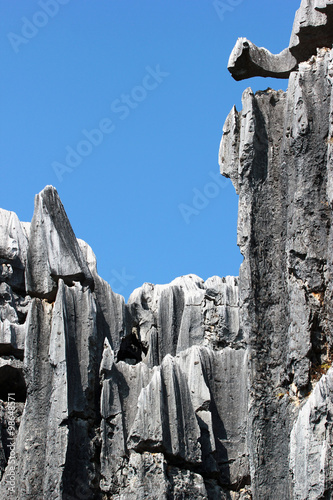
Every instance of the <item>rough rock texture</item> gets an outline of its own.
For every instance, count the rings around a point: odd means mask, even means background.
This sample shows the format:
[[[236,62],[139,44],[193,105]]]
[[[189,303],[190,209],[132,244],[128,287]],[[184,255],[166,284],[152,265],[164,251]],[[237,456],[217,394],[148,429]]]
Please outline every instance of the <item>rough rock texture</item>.
[[[332,98],[333,50],[320,49],[317,55],[299,65],[299,70],[291,75],[287,92],[269,90],[255,94],[248,88],[243,95],[243,109],[240,113],[234,108],[226,120],[220,153],[221,172],[231,178],[239,195],[238,243],[245,258],[240,270],[240,321],[248,347],[250,364],[249,375],[250,395],[249,424],[247,436],[254,498],[262,499],[274,497],[303,499],[332,497],[332,449],[330,436],[333,432],[333,425],[330,417],[332,397],[332,377],[327,376],[324,390],[316,389],[312,397],[314,385],[331,364],[333,351],[332,308],[332,134],[333,103]],[[304,460],[307,455],[301,452],[311,446],[309,464],[318,464],[305,484]],[[302,428],[303,422],[308,421],[307,412],[316,414],[318,428],[307,432]],[[304,405],[298,418],[298,410]],[[324,426],[327,432],[319,431]]]
[[[60,200],[53,186],[47,186],[35,199],[35,209],[30,229],[29,244],[27,253],[26,282],[27,293],[31,295],[49,299],[54,299],[59,278],[64,278],[69,285],[74,281],[79,281],[84,284],[92,286],[93,282],[87,263],[84,258]]]
[[[316,54],[317,48],[328,47],[332,47],[333,19],[333,0],[302,0],[301,5],[296,14],[291,36],[289,47],[285,49],[279,54],[273,54],[263,47],[258,47],[245,38],[239,38],[230,56],[228,64],[228,69],[236,81],[256,76],[283,78],[288,78],[291,72],[297,68],[300,63],[308,60],[311,56]]]
[[[333,458],[332,454],[333,440],[332,428],[333,410],[333,370],[332,368],[323,376],[300,411],[291,433],[290,454],[290,463],[293,479],[295,499],[316,498],[328,498],[332,496],[333,486]]]
[[[55,189],[49,186],[36,196],[34,216],[30,227],[19,222],[15,214],[1,211],[3,238],[1,253],[4,268],[13,270],[4,274],[0,287],[0,384],[2,440],[0,466],[3,474],[0,486],[0,496],[24,499],[125,498],[248,498],[245,487],[249,482],[249,466],[246,442],[247,416],[247,351],[239,319],[238,279],[213,277],[205,281],[194,275],[178,278],[168,285],[145,284],[133,292],[127,304],[97,275],[95,255],[85,242],[76,239]],[[7,416],[8,394],[14,394],[15,426]],[[12,433],[15,446],[10,455],[9,440]]]
[[[332,220],[333,198],[333,49],[323,47],[332,34],[328,28],[332,2],[303,1],[297,15],[290,50],[299,63],[290,76],[288,91],[243,92],[243,111],[232,109],[225,123],[220,152],[221,172],[231,179],[239,196],[238,242],[244,258],[239,277],[213,277],[205,281],[194,275],[180,277],[167,285],[145,284],[133,292],[126,304],[97,273],[96,259],[88,244],[76,239],[56,190],[49,185],[36,198],[32,224],[21,223],[13,212],[0,211],[0,498],[57,500],[112,499],[116,500],[147,499],[300,500],[333,498],[333,239]],[[306,37],[321,49],[307,61],[303,60]]]

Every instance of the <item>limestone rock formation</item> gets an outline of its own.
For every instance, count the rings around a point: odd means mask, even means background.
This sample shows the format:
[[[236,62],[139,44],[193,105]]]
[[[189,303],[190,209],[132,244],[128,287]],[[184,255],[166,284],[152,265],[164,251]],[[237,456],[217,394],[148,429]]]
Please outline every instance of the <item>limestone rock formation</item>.
[[[78,281],[88,285],[94,285],[87,263],[84,259],[78,243],[55,189],[51,186],[47,186],[35,199],[35,209],[30,229],[29,244],[27,253],[26,284],[27,293],[32,295],[50,299],[55,297],[58,278],[65,278],[69,284],[74,281]]]
[[[256,76],[267,77],[288,78],[291,72],[296,69],[300,63],[308,60],[311,56],[316,54],[317,48],[326,47],[331,48],[332,44],[333,22],[333,0],[302,0],[300,8],[296,14],[291,36],[289,47],[285,49],[279,54],[273,54],[263,47],[258,47],[245,38],[239,38],[230,56],[228,64],[228,69],[236,81]]]
[[[238,243],[244,258],[239,277],[212,277],[205,281],[194,275],[179,277],[167,285],[144,284],[133,292],[127,303],[97,274],[96,257],[87,243],[76,238],[55,188],[48,186],[36,196],[32,224],[20,222],[14,213],[0,210],[0,498],[58,500],[205,499],[246,500],[333,499],[333,225],[333,53],[330,26],[333,2],[303,1],[295,22],[293,41],[283,57],[298,59],[290,76],[288,91],[243,92],[243,110],[232,109],[225,123],[220,151],[221,173],[231,179],[239,196]],[[307,36],[319,49],[307,61],[304,42]]]
[[[290,446],[290,464],[294,486],[294,499],[311,498],[328,498],[332,496],[333,480],[333,458],[332,454],[333,440],[332,427],[333,405],[333,369],[329,368],[327,375],[323,375],[301,410],[292,428]]]
[[[253,494],[255,498],[284,498],[306,499],[311,498],[332,498],[332,454],[331,437],[333,433],[332,408],[332,378],[330,374],[324,375],[331,365],[333,356],[332,265],[332,130],[333,102],[332,97],[333,51],[322,47],[309,61],[301,63],[298,70],[291,74],[287,92],[268,90],[255,94],[248,88],[243,95],[243,109],[239,113],[234,107],[226,120],[220,151],[221,172],[232,180],[239,195],[238,241],[244,260],[240,270],[240,320],[249,352],[249,424],[247,437]]]
[[[33,220],[28,232],[14,214],[2,211],[4,237],[1,248],[3,267],[14,272],[3,272],[1,285],[0,364],[1,398],[3,402],[0,495],[23,499],[38,498],[175,498],[182,494],[205,499],[211,490],[226,497],[228,488],[239,489],[248,483],[249,469],[246,446],[247,408],[247,353],[239,318],[238,279],[213,277],[205,282],[195,275],[178,278],[169,285],[152,285],[147,283],[133,292],[127,304],[97,275],[95,255],[86,243],[76,239],[55,189],[49,186],[36,196]],[[15,424],[10,423],[6,410],[9,392],[15,400]],[[15,447],[9,456],[10,429],[14,429]]]

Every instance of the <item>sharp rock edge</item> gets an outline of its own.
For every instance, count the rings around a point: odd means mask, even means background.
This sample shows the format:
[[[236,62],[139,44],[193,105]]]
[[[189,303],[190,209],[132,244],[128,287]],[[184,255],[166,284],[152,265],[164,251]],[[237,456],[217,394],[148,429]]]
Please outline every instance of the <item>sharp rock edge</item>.
[[[194,275],[184,276],[166,285],[145,284],[133,292],[127,303],[98,275],[94,253],[85,242],[76,239],[56,190],[48,185],[36,198],[32,224],[20,222],[14,213],[0,210],[0,449],[0,498],[31,499],[204,499],[248,500],[328,499],[333,497],[333,373],[331,368],[333,352],[333,243],[332,220],[333,196],[333,52],[324,40],[313,42],[320,49],[307,60],[302,56],[290,75],[288,91],[243,92],[243,110],[232,109],[224,125],[220,154],[221,173],[231,179],[239,196],[238,243],[244,258],[239,277],[213,277],[205,281]],[[290,49],[294,58],[304,49],[304,37],[318,35],[317,26],[326,26],[332,13],[332,2],[302,1],[295,23]]]
[[[267,49],[262,47],[258,47],[246,38],[242,37],[238,39],[229,59],[228,65],[228,69],[235,80],[237,81],[257,76],[265,77],[288,78],[291,72],[297,69],[299,64],[307,60],[313,55],[315,55],[318,48],[327,47],[332,47],[333,17],[333,0],[302,0],[301,5],[296,14],[291,36],[290,42],[288,47],[278,54],[273,54]]]

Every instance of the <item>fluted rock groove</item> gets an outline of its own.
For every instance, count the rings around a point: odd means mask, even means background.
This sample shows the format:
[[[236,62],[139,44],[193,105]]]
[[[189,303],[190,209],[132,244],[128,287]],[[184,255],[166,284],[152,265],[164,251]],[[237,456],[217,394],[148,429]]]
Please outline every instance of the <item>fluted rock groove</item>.
[[[298,500],[333,498],[333,224],[333,40],[332,17],[333,1],[303,0],[296,16],[290,46],[277,57],[241,38],[237,43],[228,64],[236,80],[258,75],[289,78],[288,92],[269,90],[255,93],[249,88],[244,91],[241,112],[234,107],[225,121],[219,156],[222,175],[230,178],[239,196],[238,243],[244,258],[238,277],[212,277],[205,281],[195,275],[183,276],[166,285],[144,284],[133,292],[127,303],[97,273],[95,256],[88,244],[76,238],[56,190],[50,185],[36,196],[32,224],[20,222],[16,214],[0,209],[0,472],[0,498],[61,500],[86,499],[113,500],[155,499]]]

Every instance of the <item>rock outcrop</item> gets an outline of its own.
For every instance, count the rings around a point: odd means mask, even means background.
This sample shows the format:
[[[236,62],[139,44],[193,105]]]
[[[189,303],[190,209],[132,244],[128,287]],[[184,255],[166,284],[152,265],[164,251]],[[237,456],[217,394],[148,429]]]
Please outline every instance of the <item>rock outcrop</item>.
[[[93,281],[87,263],[84,259],[78,243],[55,189],[51,186],[47,186],[35,199],[35,208],[30,230],[28,252],[27,250],[26,284],[27,293],[31,295],[54,300],[57,288],[57,281],[62,277],[69,285],[74,281],[79,281],[83,284],[93,286]]]
[[[239,38],[230,56],[228,64],[228,68],[233,77],[237,81],[256,76],[265,77],[288,78],[291,72],[296,69],[300,63],[308,60],[311,56],[315,55],[318,48],[326,47],[331,48],[332,44],[333,22],[333,0],[302,0],[300,8],[296,14],[291,36],[289,47],[285,49],[279,54],[273,54],[265,48],[257,46],[245,38]]]
[[[333,239],[332,220],[333,198],[333,50],[327,44],[332,2],[303,1],[295,21],[297,40],[291,44],[287,58],[303,53],[305,37],[313,35],[318,51],[305,61],[301,55],[291,73],[288,91],[243,92],[243,111],[232,109],[224,125],[220,154],[221,173],[231,179],[239,196],[238,244],[244,257],[239,277],[212,277],[205,281],[194,275],[183,276],[166,285],[145,284],[133,292],[127,303],[97,273],[95,254],[86,242],[76,239],[56,190],[48,185],[36,198],[32,224],[20,222],[14,213],[0,210],[0,475],[0,498],[58,500],[94,499],[107,500],[156,499],[297,500],[333,498]]]
[[[239,319],[238,279],[213,277],[205,282],[195,275],[178,278],[168,285],[145,284],[133,292],[127,304],[97,274],[95,256],[88,245],[75,237],[55,188],[48,187],[36,196],[34,217],[28,232],[14,214],[2,211],[4,237],[1,249],[3,268],[14,271],[2,274],[1,293],[1,311],[0,378],[3,403],[2,430],[2,476],[0,495],[23,499],[40,498],[176,498],[181,493],[196,498],[207,498],[211,491],[228,497],[228,489],[239,490],[248,483],[249,471],[246,444],[247,412],[247,351]],[[11,424],[6,412],[9,393],[15,402],[15,425]],[[12,430],[16,442],[11,454],[8,446]]]
[[[332,97],[333,51],[322,47],[309,61],[300,64],[298,70],[291,74],[287,92],[268,90],[255,94],[248,88],[243,95],[243,110],[238,112],[234,107],[226,120],[220,152],[221,172],[232,180],[239,195],[238,242],[244,258],[240,271],[240,320],[249,352],[249,424],[247,438],[254,498],[293,498],[297,499],[332,498],[332,379],[330,372],[324,377],[333,359],[332,298],[332,144],[333,104]]]

